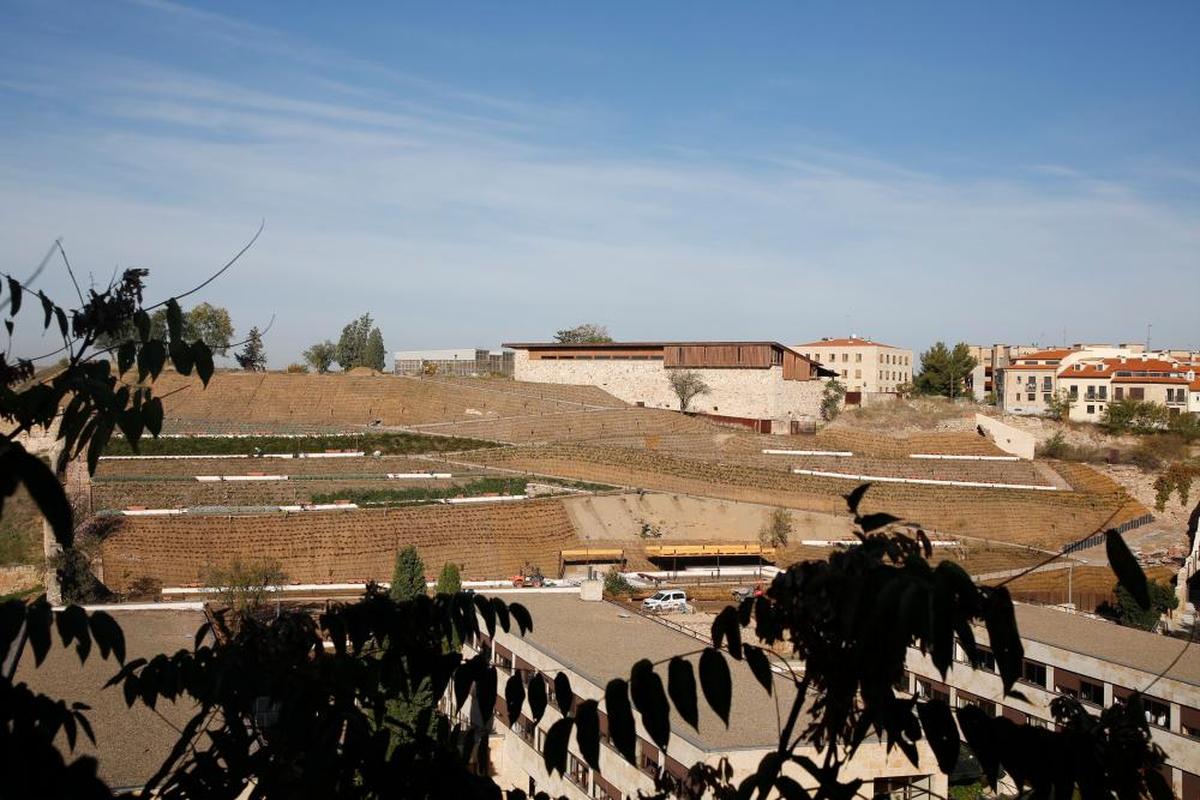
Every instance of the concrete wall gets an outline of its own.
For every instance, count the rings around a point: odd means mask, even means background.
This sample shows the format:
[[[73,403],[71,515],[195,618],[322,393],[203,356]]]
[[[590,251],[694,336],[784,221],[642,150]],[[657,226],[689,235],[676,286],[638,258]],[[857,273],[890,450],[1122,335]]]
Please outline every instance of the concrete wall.
[[[976,425],[984,430],[988,437],[998,447],[1006,452],[1031,461],[1035,455],[1036,438],[1031,434],[988,416],[980,414],[975,414]]]
[[[781,367],[777,366],[764,369],[690,369],[700,375],[711,391],[693,399],[690,410],[705,413],[760,419],[814,419],[818,416],[822,385],[820,381],[784,381]],[[530,359],[528,351],[517,351],[514,361],[514,378],[519,381],[598,386],[626,402],[654,408],[678,409],[679,403],[669,384],[669,372],[659,360],[590,360]]]

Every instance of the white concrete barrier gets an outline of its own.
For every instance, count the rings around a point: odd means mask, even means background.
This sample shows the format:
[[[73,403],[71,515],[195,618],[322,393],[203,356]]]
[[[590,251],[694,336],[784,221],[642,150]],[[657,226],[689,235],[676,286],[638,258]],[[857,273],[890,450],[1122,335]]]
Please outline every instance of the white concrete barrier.
[[[447,504],[474,504],[494,502],[502,502],[523,500],[528,499],[528,495],[513,495],[488,497],[445,498],[438,501]]]
[[[830,472],[797,468],[793,468],[791,473],[811,476],[837,478],[850,480],[893,483],[980,488],[1013,489],[1045,491],[1057,491],[1059,487],[1051,485],[1038,485],[995,483],[968,481],[910,478],[903,478],[888,476],[879,476]]]
[[[939,454],[910,454],[908,458],[917,459],[942,460],[965,461],[987,461],[1014,462],[1022,460],[1017,456],[1013,455],[1006,456],[984,455],[961,455]]]
[[[127,509],[120,512],[124,516],[151,516],[174,515],[186,514],[186,509],[177,509]]]
[[[413,473],[387,473],[386,478],[392,480],[423,479],[437,479],[441,480],[453,478],[452,473],[439,473],[415,472]]]
[[[839,540],[801,540],[801,544],[807,546],[854,546],[862,543],[857,539],[841,539]],[[934,547],[958,546],[960,543],[956,540],[936,540],[931,540],[931,545]]]
[[[848,451],[799,450],[777,449],[762,449],[762,454],[779,455],[812,456],[825,457],[851,457],[855,453]]]
[[[204,476],[195,476],[196,480],[202,482],[246,482],[269,481],[284,481],[289,480],[289,475],[206,475]]]

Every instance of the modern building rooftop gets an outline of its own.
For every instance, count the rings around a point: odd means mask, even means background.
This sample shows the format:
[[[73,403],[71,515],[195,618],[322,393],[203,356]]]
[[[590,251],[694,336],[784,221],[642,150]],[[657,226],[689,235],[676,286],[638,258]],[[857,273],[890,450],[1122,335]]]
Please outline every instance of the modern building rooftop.
[[[22,655],[15,677],[16,682],[26,682],[32,690],[66,702],[82,702],[91,707],[85,713],[94,730],[96,746],[80,733],[74,752],[68,750],[65,737],[60,735],[59,746],[68,762],[82,755],[96,756],[99,762],[99,776],[115,790],[141,787],[161,765],[178,737],[178,732],[192,715],[194,706],[161,700],[153,711],[139,702],[127,708],[120,685],[103,689],[105,683],[120,670],[120,665],[113,659],[102,659],[94,646],[88,659],[82,666],[72,646],[65,649],[55,635],[49,653],[40,667],[36,667],[29,645]],[[156,610],[110,611],[124,632],[128,660],[187,649],[192,646],[196,632],[205,620],[203,612],[196,610]]]
[[[628,678],[632,665],[641,658],[664,662],[657,670],[665,679],[667,658],[688,653],[697,653],[689,659],[694,665],[705,643],[615,603],[582,600],[573,595],[546,595],[526,594],[516,598],[532,613],[533,629],[523,640],[555,661],[601,687],[614,678]],[[792,681],[777,676],[772,696],[758,683],[744,662],[727,658],[733,678],[732,713],[728,729],[701,698],[698,731],[672,715],[672,736],[679,736],[705,752],[772,747],[778,743],[777,711],[787,712],[796,693]]]
[[[1166,670],[1165,677],[1200,687],[1200,648],[1186,640],[1172,638],[1116,624],[1108,621],[1045,606],[1017,603],[1015,607],[1018,626],[1022,638],[1153,674]]]

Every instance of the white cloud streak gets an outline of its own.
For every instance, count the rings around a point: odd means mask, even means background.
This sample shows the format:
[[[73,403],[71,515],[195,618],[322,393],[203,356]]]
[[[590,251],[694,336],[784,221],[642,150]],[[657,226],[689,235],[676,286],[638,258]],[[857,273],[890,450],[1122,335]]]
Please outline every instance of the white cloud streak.
[[[345,321],[368,309],[381,322],[389,347],[491,345],[506,339],[538,338],[579,320],[601,320],[622,337],[765,337],[795,342],[849,330],[918,348],[937,338],[984,341],[1137,338],[1151,320],[1158,339],[1200,347],[1193,309],[1200,292],[1200,228],[1194,208],[1159,202],[1124,186],[1043,164],[1021,174],[969,179],[932,174],[867,156],[790,143],[730,154],[680,142],[677,157],[657,157],[581,146],[580,123],[569,111],[479,100],[474,95],[425,83],[418,100],[347,80],[308,82],[303,90],[228,80],[164,65],[90,54],[86,70],[69,54],[28,65],[1,61],[0,85],[15,93],[38,91],[42,101],[80,115],[78,122],[0,134],[0,258],[18,273],[63,234],[76,260],[105,280],[114,265],[150,265],[154,286],[165,292],[184,289],[237,249],[263,216],[268,230],[235,274],[213,286],[209,300],[228,305],[241,329],[279,315],[267,348],[275,365],[285,364],[316,338],[335,337]],[[333,55],[162,0],[142,3],[234,45],[329,62]],[[348,58],[339,67],[362,74],[362,65]]]

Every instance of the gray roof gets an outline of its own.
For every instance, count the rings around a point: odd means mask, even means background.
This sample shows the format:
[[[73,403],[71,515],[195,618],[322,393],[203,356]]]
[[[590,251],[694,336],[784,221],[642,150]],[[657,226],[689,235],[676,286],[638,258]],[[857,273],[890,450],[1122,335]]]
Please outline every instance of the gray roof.
[[[1166,668],[1165,677],[1200,687],[1200,648],[1186,641],[1123,626],[1107,621],[1051,607],[1019,603],[1014,606],[1021,639],[1037,642],[1157,675]]]
[[[58,636],[53,634],[51,649],[41,667],[35,667],[33,654],[27,645],[16,673],[16,682],[26,682],[32,690],[69,703],[81,700],[92,708],[85,713],[94,730],[97,743],[94,747],[81,731],[74,752],[68,751],[65,736],[59,737],[59,746],[68,762],[82,755],[94,755],[99,761],[99,775],[114,789],[140,787],[157,770],[178,738],[178,731],[191,716],[192,705],[159,700],[156,713],[139,702],[128,709],[120,686],[101,688],[121,667],[113,658],[102,659],[94,646],[86,663],[81,665],[73,647],[64,649]],[[155,610],[145,611],[110,611],[125,633],[127,660],[192,648],[195,632],[204,621],[204,613],[194,610]]]
[[[628,678],[632,665],[644,657],[656,662],[703,649],[706,643],[635,613],[615,603],[582,600],[573,595],[529,593],[501,598],[526,605],[532,615],[533,629],[524,640],[549,657],[601,687],[614,678]],[[723,751],[772,747],[778,744],[778,713],[786,715],[796,691],[790,680],[777,675],[773,695],[768,695],[743,662],[727,657],[733,679],[732,713],[728,729],[700,697],[699,731],[695,730],[672,713],[672,732],[704,751]],[[665,681],[666,663],[657,669]],[[698,654],[688,659],[697,664]]]

